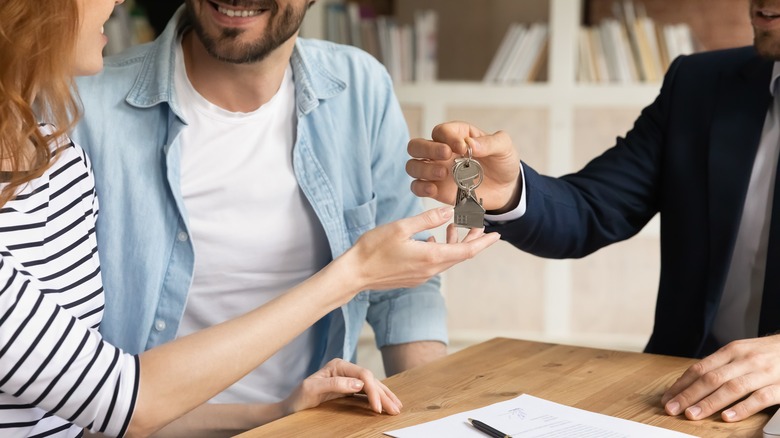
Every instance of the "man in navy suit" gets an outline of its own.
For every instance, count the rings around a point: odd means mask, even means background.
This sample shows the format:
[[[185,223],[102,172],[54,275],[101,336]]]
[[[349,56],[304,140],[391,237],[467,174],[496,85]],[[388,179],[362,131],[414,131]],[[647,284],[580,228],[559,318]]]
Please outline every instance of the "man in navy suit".
[[[660,213],[662,260],[654,328],[646,352],[705,358],[687,370],[667,391],[662,401],[669,415],[685,414],[690,420],[701,419],[720,411],[724,422],[738,421],[780,401],[780,336],[772,335],[780,330],[780,178],[776,178],[780,133],[780,0],[751,0],[751,14],[755,39],[752,47],[697,54],[676,59],[666,75],[660,94],[642,113],[624,139],[576,173],[557,178],[540,175],[520,160],[510,138],[503,131],[490,135],[461,121],[439,125],[433,130],[432,140],[414,139],[408,145],[413,159],[406,163],[414,194],[453,204],[456,190],[450,171],[454,158],[467,152],[467,143],[484,168],[485,178],[478,192],[488,212],[488,229],[524,251],[548,258],[577,258],[637,234],[656,213]]]

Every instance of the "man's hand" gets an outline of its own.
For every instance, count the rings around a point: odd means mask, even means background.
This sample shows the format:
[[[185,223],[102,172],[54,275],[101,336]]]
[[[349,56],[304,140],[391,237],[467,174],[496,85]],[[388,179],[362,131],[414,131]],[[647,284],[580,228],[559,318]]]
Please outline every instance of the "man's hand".
[[[363,391],[366,395],[371,409],[378,413],[386,412],[392,415],[399,414],[402,404],[392,391],[374,377],[370,371],[347,361],[340,359],[333,359],[325,365],[322,369],[308,377],[298,386],[288,398],[281,402],[285,415],[314,407],[326,401],[353,394]]]
[[[432,133],[432,140],[420,139],[413,139],[409,142],[408,151],[413,158],[407,162],[406,172],[414,178],[411,188],[414,194],[421,197],[430,197],[446,204],[454,204],[457,190],[452,174],[452,167],[455,159],[467,155],[467,146],[471,146],[473,158],[477,158],[484,171],[484,179],[478,190],[479,195],[483,200],[483,206],[492,213],[500,213],[515,208],[520,198],[520,185],[518,180],[520,173],[520,160],[509,136],[503,130],[490,135],[473,126],[463,122],[450,122],[436,126]]]
[[[690,420],[702,419],[726,408],[721,414],[723,421],[734,422],[742,420],[768,407],[780,403],[780,335],[742,340],[730,343],[691,367],[667,390],[662,399],[666,412],[671,415],[683,413]]]

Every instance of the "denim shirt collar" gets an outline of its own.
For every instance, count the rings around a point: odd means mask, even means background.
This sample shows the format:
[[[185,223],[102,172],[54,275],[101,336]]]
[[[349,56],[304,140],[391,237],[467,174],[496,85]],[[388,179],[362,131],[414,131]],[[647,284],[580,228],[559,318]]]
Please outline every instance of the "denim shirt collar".
[[[127,95],[126,102],[134,107],[147,108],[167,102],[173,113],[184,122],[175,96],[174,77],[176,46],[182,29],[180,25],[186,6],[182,6],[170,21],[164,31],[154,42],[144,58],[141,72]],[[300,115],[308,114],[319,105],[319,101],[333,97],[344,91],[347,85],[323,64],[308,56],[299,41],[296,41],[290,61],[296,88],[296,104]]]

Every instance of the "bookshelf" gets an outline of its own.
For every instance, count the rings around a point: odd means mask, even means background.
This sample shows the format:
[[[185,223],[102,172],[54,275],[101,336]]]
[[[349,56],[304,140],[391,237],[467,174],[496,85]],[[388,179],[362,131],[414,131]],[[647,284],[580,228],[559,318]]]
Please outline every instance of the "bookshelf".
[[[660,82],[629,84],[588,84],[577,82],[579,28],[583,25],[592,25],[611,13],[613,0],[397,0],[384,3],[400,20],[407,20],[419,9],[433,9],[439,13],[439,80],[425,83],[396,83],[396,92],[404,110],[413,137],[429,137],[432,127],[446,120],[467,120],[488,131],[505,130],[512,136],[523,160],[545,174],[558,175],[573,172],[609,147],[632,126],[641,109],[652,102],[660,89]],[[659,222],[657,217],[638,235],[580,260],[546,260],[527,255],[502,242],[475,258],[443,274],[443,289],[448,305],[451,342],[455,349],[496,336],[502,336],[641,351],[651,331],[660,266]],[[705,50],[752,44],[747,4],[730,0],[635,0],[646,5],[647,15],[661,23],[688,22]],[[484,83],[481,79],[510,22],[532,23],[541,20],[548,22],[550,33],[546,80],[527,84],[499,85]],[[302,35],[312,37],[324,36],[322,2],[318,2],[309,12]]]

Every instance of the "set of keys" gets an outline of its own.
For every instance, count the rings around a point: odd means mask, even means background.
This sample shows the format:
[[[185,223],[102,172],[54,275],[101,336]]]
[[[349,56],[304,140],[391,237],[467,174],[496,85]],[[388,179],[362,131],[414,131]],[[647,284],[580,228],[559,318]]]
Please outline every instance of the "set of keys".
[[[469,145],[467,157],[456,159],[453,165],[452,172],[455,182],[458,188],[454,209],[454,224],[459,227],[470,228],[482,228],[484,225],[484,218],[485,210],[482,204],[482,199],[477,199],[475,191],[483,181],[484,175],[482,167],[479,162],[472,158],[472,151]]]

